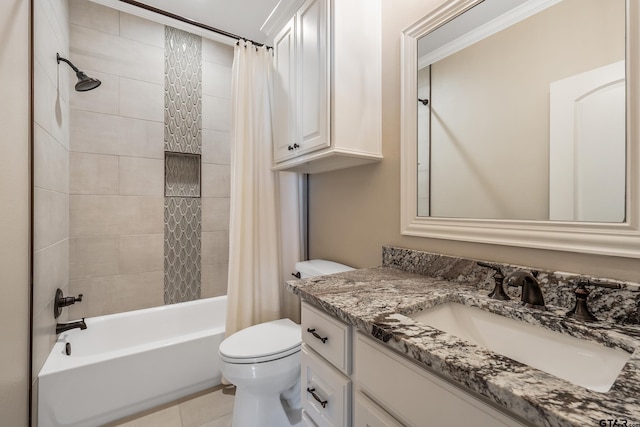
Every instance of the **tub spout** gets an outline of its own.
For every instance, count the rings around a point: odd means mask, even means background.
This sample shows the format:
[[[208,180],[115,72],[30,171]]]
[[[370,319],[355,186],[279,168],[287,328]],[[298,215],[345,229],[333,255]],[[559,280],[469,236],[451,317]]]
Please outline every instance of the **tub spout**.
[[[69,330],[78,328],[82,330],[87,329],[87,326],[85,322],[85,321],[84,317],[82,320],[73,322],[64,323],[60,323],[56,324],[56,334],[60,334],[61,333]]]

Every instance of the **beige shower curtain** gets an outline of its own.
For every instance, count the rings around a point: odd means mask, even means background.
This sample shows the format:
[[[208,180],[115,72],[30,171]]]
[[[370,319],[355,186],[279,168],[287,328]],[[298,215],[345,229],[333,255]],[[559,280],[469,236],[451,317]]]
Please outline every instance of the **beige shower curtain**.
[[[228,302],[226,324],[226,336],[251,325],[288,316],[297,320],[299,309],[297,302],[285,294],[284,281],[289,279],[295,263],[300,257],[299,175],[289,173],[283,174],[272,171],[272,137],[271,116],[272,54],[264,47],[256,47],[249,42],[241,41],[235,46],[232,72],[231,195],[229,250]],[[282,228],[280,220],[284,218],[298,222]]]

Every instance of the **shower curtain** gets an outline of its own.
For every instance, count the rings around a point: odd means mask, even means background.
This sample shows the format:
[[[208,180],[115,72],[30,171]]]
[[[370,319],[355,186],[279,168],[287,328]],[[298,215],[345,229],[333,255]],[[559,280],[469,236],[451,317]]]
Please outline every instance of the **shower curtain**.
[[[299,315],[298,301],[285,293],[284,283],[290,276],[296,261],[301,258],[300,229],[300,200],[299,193],[301,177],[297,174],[272,172],[272,133],[271,114],[272,60],[270,52],[264,47],[256,47],[249,42],[239,41],[235,46],[232,72],[231,197],[226,332],[227,336],[251,325],[290,316],[297,322]],[[282,220],[287,220],[286,227],[281,225]]]

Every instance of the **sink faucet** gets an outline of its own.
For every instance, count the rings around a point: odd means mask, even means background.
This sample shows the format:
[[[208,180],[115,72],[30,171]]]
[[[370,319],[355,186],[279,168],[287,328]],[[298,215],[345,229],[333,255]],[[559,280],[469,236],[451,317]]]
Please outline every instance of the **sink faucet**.
[[[56,324],[56,334],[60,334],[61,333],[69,330],[78,328],[82,330],[87,329],[87,326],[85,322],[85,321],[84,317],[82,320],[73,322],[64,323],[60,323]]]
[[[505,283],[509,286],[518,287],[522,287],[521,300],[523,305],[530,308],[534,308],[542,310],[546,310],[546,308],[542,292],[536,278],[537,272],[530,273],[523,271],[515,271],[508,276]]]

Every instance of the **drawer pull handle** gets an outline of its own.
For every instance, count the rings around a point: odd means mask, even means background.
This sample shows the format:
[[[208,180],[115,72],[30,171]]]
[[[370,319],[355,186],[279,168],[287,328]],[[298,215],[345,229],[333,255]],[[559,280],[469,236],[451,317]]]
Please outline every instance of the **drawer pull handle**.
[[[309,388],[308,386],[307,391],[307,392],[311,393],[311,394],[316,401],[320,403],[323,408],[326,408],[328,401],[326,400],[322,400],[315,392],[315,388]]]
[[[316,333],[316,329],[307,328],[307,332],[311,333],[312,335],[318,339],[323,343],[326,343],[328,339],[328,337],[322,337],[318,334]]]

